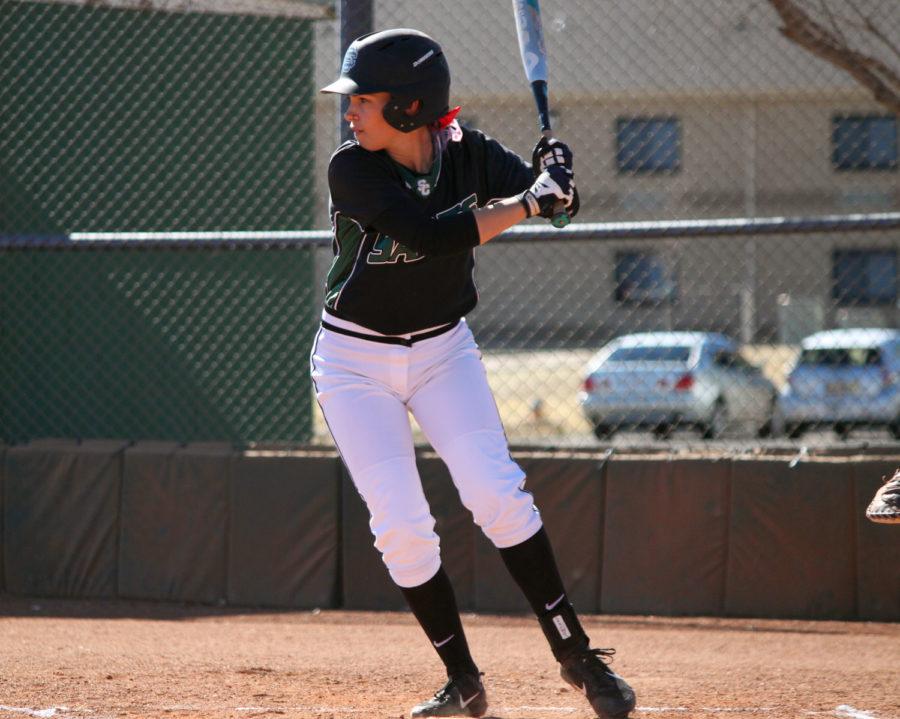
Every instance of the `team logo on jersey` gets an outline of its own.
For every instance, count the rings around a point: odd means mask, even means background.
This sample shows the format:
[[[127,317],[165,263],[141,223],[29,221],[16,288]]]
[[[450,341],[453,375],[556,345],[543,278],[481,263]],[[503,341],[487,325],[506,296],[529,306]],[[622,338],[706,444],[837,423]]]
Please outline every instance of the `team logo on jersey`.
[[[423,259],[426,255],[410,249],[398,242],[385,235],[379,235],[376,240],[372,249],[367,257],[367,264],[372,265],[407,263],[411,263]]]
[[[431,192],[431,188],[430,184],[426,178],[420,178],[417,182],[416,189],[419,195],[423,197],[427,197]]]

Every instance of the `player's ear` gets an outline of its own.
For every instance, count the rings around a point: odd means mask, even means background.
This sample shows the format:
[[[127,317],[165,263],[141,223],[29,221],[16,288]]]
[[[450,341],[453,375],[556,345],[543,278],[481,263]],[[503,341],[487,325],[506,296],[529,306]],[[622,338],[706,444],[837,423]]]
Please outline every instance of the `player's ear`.
[[[411,117],[417,115],[421,109],[422,105],[420,100],[417,99],[412,101],[408,107],[403,111],[406,115]]]

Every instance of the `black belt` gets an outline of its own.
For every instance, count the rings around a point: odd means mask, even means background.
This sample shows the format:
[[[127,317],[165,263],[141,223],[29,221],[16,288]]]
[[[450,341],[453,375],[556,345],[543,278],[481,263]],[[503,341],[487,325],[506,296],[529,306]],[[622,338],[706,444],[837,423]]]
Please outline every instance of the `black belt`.
[[[398,345],[410,347],[415,343],[419,341],[435,337],[450,331],[458,325],[459,320],[443,325],[431,330],[412,335],[410,338],[378,335],[371,335],[342,328],[323,320],[321,323],[322,327],[331,331],[341,334],[357,338],[380,343]]]

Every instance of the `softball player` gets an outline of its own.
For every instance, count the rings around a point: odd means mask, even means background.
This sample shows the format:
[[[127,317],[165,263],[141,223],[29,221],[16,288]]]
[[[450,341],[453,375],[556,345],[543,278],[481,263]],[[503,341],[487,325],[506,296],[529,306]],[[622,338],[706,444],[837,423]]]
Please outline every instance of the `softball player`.
[[[339,79],[321,90],[350,96],[346,117],[356,138],[338,147],[328,165],[334,261],[327,275],[322,322],[312,349],[311,370],[317,398],[338,450],[371,515],[370,527],[388,570],[447,669],[448,681],[433,697],[412,709],[412,717],[483,716],[488,706],[480,672],[469,651],[451,584],[442,567],[435,525],[417,473],[408,411],[412,413],[435,450],[447,465],[461,499],[487,537],[498,547],[504,562],[532,606],[566,681],[584,694],[600,717],[626,717],[636,701],[632,689],[605,665],[614,650],[592,648],[566,595],[548,539],[519,465],[512,460],[477,346],[464,317],[476,304],[473,249],[529,216],[552,217],[554,203],[562,200],[573,217],[579,208],[569,148],[557,141],[542,140],[535,149],[533,167],[481,132],[461,128],[454,119],[459,108],[449,110],[449,71],[439,44],[416,30],[394,29],[360,37],[347,49]]]

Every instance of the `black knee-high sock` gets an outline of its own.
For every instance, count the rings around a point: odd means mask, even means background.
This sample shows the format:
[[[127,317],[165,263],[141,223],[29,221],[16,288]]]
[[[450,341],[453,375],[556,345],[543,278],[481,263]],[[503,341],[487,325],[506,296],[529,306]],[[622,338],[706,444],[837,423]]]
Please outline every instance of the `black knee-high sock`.
[[[410,608],[447,669],[448,677],[461,673],[478,674],[478,670],[471,656],[463,629],[452,586],[442,566],[431,579],[419,586],[401,589]]]
[[[506,567],[523,592],[537,617],[556,659],[562,661],[573,653],[589,647],[589,641],[567,597],[546,531],[542,527],[535,535],[520,544],[499,550]]]

